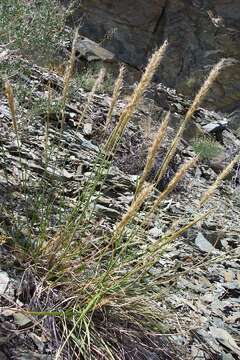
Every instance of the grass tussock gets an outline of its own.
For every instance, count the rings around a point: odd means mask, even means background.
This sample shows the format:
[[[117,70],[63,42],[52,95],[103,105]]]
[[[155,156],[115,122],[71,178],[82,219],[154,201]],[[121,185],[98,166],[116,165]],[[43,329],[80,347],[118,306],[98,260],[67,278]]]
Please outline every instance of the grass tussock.
[[[39,185],[40,193],[35,206],[40,208],[42,212],[38,234],[29,226],[29,237],[34,234],[33,240],[27,247],[21,247],[21,258],[31,264],[30,270],[41,280],[39,285],[35,285],[33,294],[29,295],[29,308],[24,310],[39,320],[48,318],[52,320],[47,323],[54,337],[57,348],[54,359],[68,358],[75,359],[150,359],[153,353],[158,358],[179,359],[175,350],[161,334],[169,330],[162,325],[165,314],[158,303],[153,289],[148,284],[154,282],[154,274],[149,281],[149,271],[158,261],[166,247],[188,229],[210,213],[204,212],[180,227],[173,227],[159,238],[154,244],[146,242],[143,252],[139,250],[138,242],[143,234],[147,238],[147,223],[149,218],[156,215],[163,200],[169,195],[191,167],[196,165],[198,157],[189,160],[181,166],[163,192],[157,192],[157,184],[164,174],[173,156],[186,125],[223,67],[223,60],[213,69],[194,100],[174,138],[156,178],[152,184],[145,184],[154,162],[167,129],[170,113],[166,114],[149,150],[143,173],[139,180],[132,202],[114,226],[102,227],[96,213],[96,204],[110,168],[119,142],[140,100],[151,81],[156,70],[165,54],[168,45],[166,41],[152,56],[140,81],[122,112],[116,125],[94,161],[90,176],[84,182],[64,222],[58,223],[54,231],[50,231],[47,220],[55,210],[43,181]],[[50,108],[52,100],[52,90],[49,84],[47,100],[47,118],[43,140],[45,167],[55,159],[62,146],[62,136],[52,145],[50,135]],[[69,94],[69,85],[75,57],[75,43],[77,36],[77,31],[74,38],[71,56],[63,80],[61,131],[64,135],[64,113]],[[101,70],[88,96],[77,126],[76,131],[87,116],[96,91],[104,79],[105,71]],[[105,126],[109,125],[123,83],[124,67],[121,67],[114,89]],[[20,138],[17,123],[14,96],[10,82],[5,83],[6,94],[16,136]],[[239,155],[226,168],[202,197],[201,205],[206,202],[222,180],[239,160]],[[64,202],[64,195],[58,183],[58,194],[60,201]]]

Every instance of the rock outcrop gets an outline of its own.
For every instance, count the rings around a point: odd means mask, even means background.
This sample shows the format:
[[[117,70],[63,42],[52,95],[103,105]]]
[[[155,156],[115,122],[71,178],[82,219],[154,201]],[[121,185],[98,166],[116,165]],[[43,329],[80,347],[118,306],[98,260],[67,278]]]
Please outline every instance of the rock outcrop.
[[[154,49],[160,45],[164,39],[169,39],[168,53],[157,75],[157,80],[191,97],[198,89],[203,79],[213,64],[223,57],[232,59],[231,65],[226,68],[211,91],[205,104],[208,108],[230,113],[237,109],[240,98],[240,49],[239,45],[240,35],[240,0],[124,0],[120,1],[102,0],[82,0],[75,11],[72,20],[76,23],[81,23],[81,33],[100,43],[107,49],[112,51],[118,59],[139,68],[146,63],[147,59]],[[68,4],[70,0],[63,0],[63,4]]]

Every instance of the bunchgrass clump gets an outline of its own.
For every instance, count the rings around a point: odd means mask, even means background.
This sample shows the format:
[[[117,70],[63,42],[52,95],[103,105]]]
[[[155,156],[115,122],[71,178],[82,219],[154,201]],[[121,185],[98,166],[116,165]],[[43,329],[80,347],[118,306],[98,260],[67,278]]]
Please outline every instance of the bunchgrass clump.
[[[175,152],[185,126],[200,103],[222,67],[222,61],[214,69],[198,94],[176,134],[157,177],[152,184],[146,184],[146,178],[151,169],[168,125],[169,113],[165,117],[148,152],[146,164],[131,203],[114,224],[97,214],[97,203],[119,144],[132,116],[151,81],[157,68],[164,57],[167,47],[167,42],[153,54],[140,81],[122,112],[107,140],[102,146],[92,162],[90,174],[80,182],[71,205],[67,204],[65,195],[66,185],[61,182],[61,174],[57,173],[57,164],[60,163],[63,170],[70,157],[70,153],[61,157],[63,150],[69,146],[69,140],[65,141],[65,108],[69,98],[69,85],[75,57],[74,42],[70,60],[63,79],[60,100],[60,129],[50,123],[50,115],[53,104],[52,84],[47,84],[46,109],[42,127],[42,131],[38,146],[41,152],[41,166],[37,170],[43,172],[35,193],[31,196],[30,189],[37,181],[29,176],[24,178],[24,193],[26,204],[30,203],[32,210],[30,218],[30,205],[23,210],[27,224],[19,222],[13,214],[11,221],[20,231],[25,230],[29,243],[20,250],[13,233],[5,235],[12,237],[15,242],[19,257],[30,266],[24,276],[31,272],[41,279],[28,296],[29,306],[23,310],[46,326],[45,319],[52,319],[47,324],[54,335],[56,349],[54,359],[110,359],[117,360],[149,358],[153,355],[160,359],[167,354],[168,358],[179,359],[172,345],[167,344],[161,334],[170,331],[163,324],[164,312],[156,300],[162,289],[153,287],[155,277],[149,272],[158,262],[166,247],[190,228],[207,216],[209,212],[201,213],[177,227],[173,226],[153,243],[147,241],[148,235],[147,228],[149,219],[153,220],[162,202],[173,190],[190,168],[196,165],[198,156],[189,160],[181,166],[170,182],[162,192],[157,192],[157,186]],[[20,160],[19,166],[25,168],[21,159],[22,144],[25,140],[19,131],[14,92],[11,83],[7,81],[5,85],[6,96],[12,120],[12,125],[17,142]],[[93,98],[104,77],[104,70],[101,70],[91,88],[74,131],[79,135],[80,125],[89,115]],[[107,118],[107,126],[110,122],[113,110],[120,93],[124,71],[122,67],[113,93],[112,102]],[[220,182],[240,158],[236,157],[202,198],[201,204],[207,201]],[[140,249],[139,241],[143,236],[146,240],[144,249]],[[54,175],[58,175],[59,180],[54,180]],[[49,180],[49,167],[52,175]]]

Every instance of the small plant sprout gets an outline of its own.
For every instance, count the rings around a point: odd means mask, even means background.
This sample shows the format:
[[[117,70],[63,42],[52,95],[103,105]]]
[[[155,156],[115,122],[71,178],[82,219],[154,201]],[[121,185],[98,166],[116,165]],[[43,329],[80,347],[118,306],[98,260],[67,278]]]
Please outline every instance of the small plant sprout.
[[[198,156],[204,159],[211,159],[223,153],[224,148],[223,147],[219,142],[213,140],[212,138],[206,136],[204,137],[196,138],[193,142],[192,146],[196,154],[200,155]]]

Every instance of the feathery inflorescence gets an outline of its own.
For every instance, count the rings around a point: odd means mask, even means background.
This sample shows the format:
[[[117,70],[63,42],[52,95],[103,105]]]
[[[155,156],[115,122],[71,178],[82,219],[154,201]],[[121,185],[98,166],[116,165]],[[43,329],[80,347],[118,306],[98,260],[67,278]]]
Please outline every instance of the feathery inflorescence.
[[[13,128],[16,134],[17,137],[18,133],[17,121],[15,105],[13,90],[11,85],[9,81],[6,81],[5,84],[5,90],[8,102],[9,108],[11,113],[12,119]]]
[[[126,107],[121,114],[118,122],[107,142],[105,146],[105,150],[109,152],[113,150],[121,137],[128,123],[142,96],[149,85],[157,68],[162,60],[165,53],[168,45],[166,40],[163,45],[153,54],[139,83],[131,96],[129,101]]]
[[[116,103],[119,98],[123,84],[123,79],[125,71],[125,67],[122,65],[120,68],[118,77],[115,83],[112,96],[111,102],[107,116],[105,126],[105,128],[107,128],[111,121],[114,108],[115,108]]]
[[[78,37],[78,28],[77,28],[74,34],[74,38],[73,39],[71,53],[68,63],[68,65],[65,70],[63,81],[63,85],[62,102],[62,113],[61,128],[62,130],[64,125],[65,119],[65,107],[68,95],[71,77],[74,69],[74,67],[76,56],[76,48]]]
[[[152,191],[154,186],[153,185],[149,185],[145,187],[133,201],[127,211],[123,216],[120,222],[117,224],[112,237],[113,241],[121,235],[124,229],[129,223],[132,219],[137,213],[144,201],[145,201]]]
[[[91,105],[94,98],[94,96],[96,93],[96,92],[101,85],[104,80],[104,78],[106,74],[106,70],[107,69],[104,68],[100,69],[98,76],[92,88],[92,89],[87,98],[87,100],[83,110],[81,116],[78,121],[77,129],[78,129],[86,115]]]
[[[236,163],[237,164],[240,160],[240,154],[237,154],[234,158],[225,168],[218,176],[215,181],[208,189],[203,195],[199,203],[199,206],[201,206],[211,197],[214,192],[219,186],[221,183],[232,170]]]
[[[162,201],[176,186],[183,177],[191,167],[195,166],[196,162],[197,164],[198,156],[196,156],[185,163],[181,166],[163,192],[161,192],[155,201],[150,211],[152,213],[156,210]]]
[[[155,159],[158,152],[159,151],[162,140],[164,138],[169,122],[170,112],[167,112],[155,137],[152,144],[149,148],[146,163],[144,168],[143,173],[139,180],[136,191],[137,194],[141,190],[144,183],[154,164]]]
[[[204,83],[198,92],[183,121],[166,155],[162,166],[159,171],[157,178],[157,183],[159,183],[162,178],[165,174],[167,170],[169,164],[171,160],[175,154],[178,144],[187,124],[196,110],[200,105],[207,93],[211,86],[218,76],[220,72],[223,68],[225,63],[225,59],[223,59],[215,65]]]

